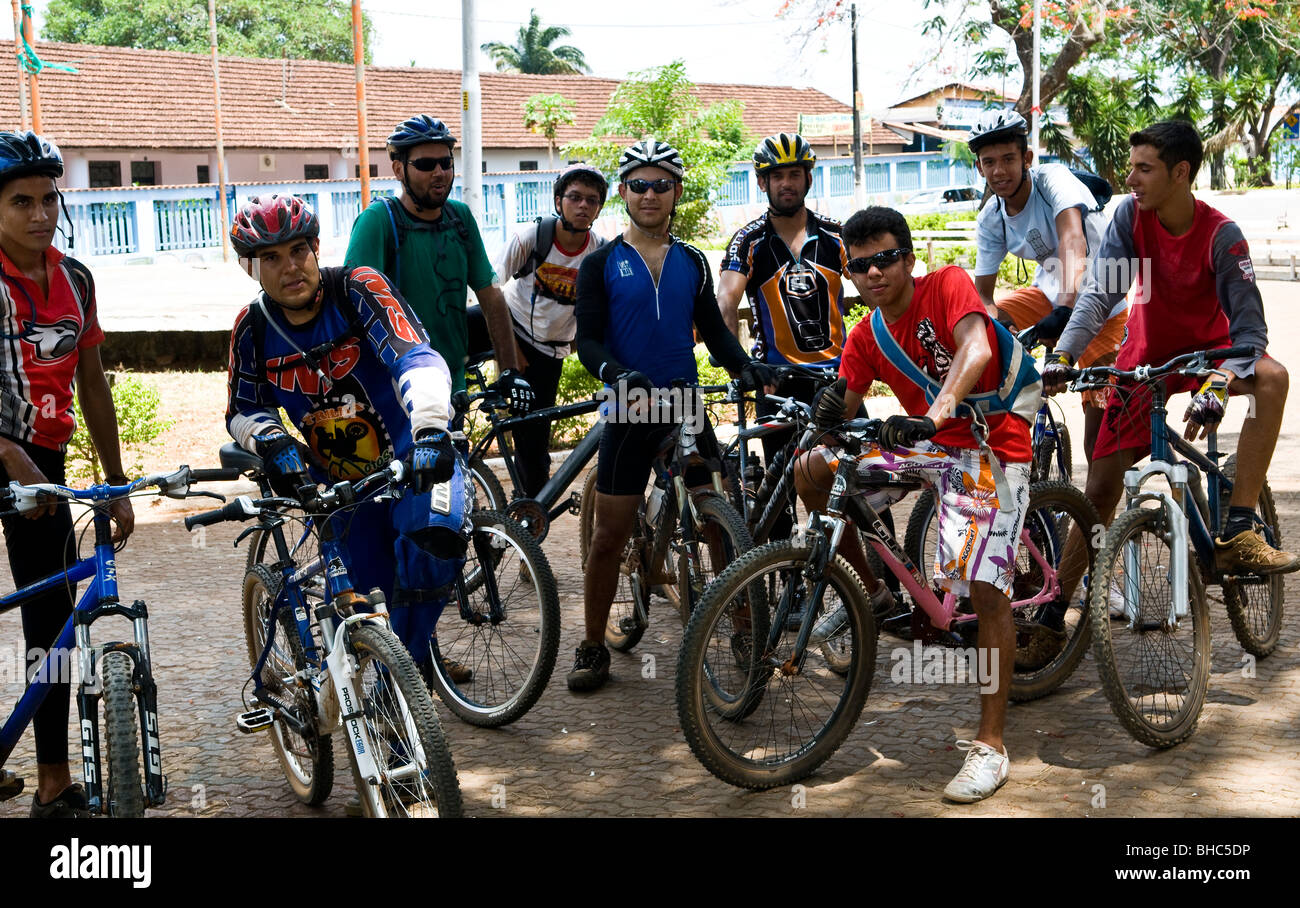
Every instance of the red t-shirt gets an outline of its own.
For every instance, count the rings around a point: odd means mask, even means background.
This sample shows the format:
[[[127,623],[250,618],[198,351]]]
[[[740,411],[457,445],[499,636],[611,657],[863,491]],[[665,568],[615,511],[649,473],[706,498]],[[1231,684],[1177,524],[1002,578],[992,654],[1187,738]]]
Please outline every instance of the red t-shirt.
[[[104,337],[97,320],[93,280],[85,266],[51,246],[45,251],[48,297],[0,251],[0,327],[7,340],[0,347],[0,435],[56,450],[62,450],[74,432],[73,389],[80,350],[103,343]]]
[[[992,358],[970,393],[993,391],[999,387],[1003,373],[995,330],[969,276],[959,267],[947,266],[914,280],[913,299],[901,318],[890,325],[886,319],[886,328],[912,360],[941,384],[946,380],[957,346],[953,330],[960,319],[974,312],[984,318]],[[864,395],[874,380],[881,380],[893,390],[908,415],[924,416],[929,408],[922,390],[889,362],[875,343],[869,319],[863,319],[850,332],[841,361],[840,374],[846,378],[849,389]],[[990,430],[988,441],[995,454],[1004,462],[1028,462],[1032,457],[1029,426],[1020,416],[1004,413],[988,415]],[[933,439],[934,444],[959,448],[978,448],[968,417],[948,419]]]

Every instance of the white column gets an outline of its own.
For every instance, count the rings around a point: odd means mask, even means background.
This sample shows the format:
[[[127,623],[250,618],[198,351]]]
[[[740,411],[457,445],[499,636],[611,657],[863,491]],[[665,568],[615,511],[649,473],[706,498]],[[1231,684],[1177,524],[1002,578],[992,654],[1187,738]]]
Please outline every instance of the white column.
[[[460,173],[463,190],[463,200],[478,221],[482,222],[484,215],[482,192],[481,99],[478,66],[479,45],[476,34],[475,0],[462,0],[462,149]]]

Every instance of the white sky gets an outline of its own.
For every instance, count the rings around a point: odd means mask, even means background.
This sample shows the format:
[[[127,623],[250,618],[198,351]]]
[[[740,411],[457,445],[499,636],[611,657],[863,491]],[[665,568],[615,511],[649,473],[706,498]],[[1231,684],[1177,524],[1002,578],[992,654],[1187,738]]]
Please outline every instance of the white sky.
[[[679,58],[685,60],[688,77],[695,81],[776,84],[816,88],[844,102],[852,101],[849,24],[836,25],[802,48],[794,33],[803,23],[775,17],[782,0],[657,0],[651,3],[594,4],[589,0],[477,0],[478,42],[497,41],[512,43],[534,7],[545,25],[566,25],[573,31],[564,42],[582,49],[594,75],[616,78]],[[903,85],[915,62],[933,51],[933,40],[920,34],[920,23],[935,13],[923,9],[921,0],[862,0],[858,3],[860,84],[867,109],[885,108],[913,88],[924,88],[965,71],[966,55],[949,51],[941,65]],[[363,0],[363,7],[372,19],[374,62],[384,65],[461,68],[461,3],[454,0]],[[38,32],[48,0],[32,0]],[[6,16],[0,35],[12,38],[12,24]],[[480,70],[490,71],[493,65],[480,53]]]

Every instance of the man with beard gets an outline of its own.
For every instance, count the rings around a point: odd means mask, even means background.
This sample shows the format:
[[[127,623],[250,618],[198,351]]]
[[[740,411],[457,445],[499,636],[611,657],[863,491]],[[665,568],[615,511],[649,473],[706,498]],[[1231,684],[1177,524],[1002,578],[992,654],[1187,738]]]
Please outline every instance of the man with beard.
[[[468,290],[472,288],[484,312],[501,376],[498,387],[511,398],[516,413],[527,412],[534,394],[518,371],[521,365],[502,289],[494,285],[494,274],[473,215],[465,204],[449,199],[454,179],[454,137],[440,120],[421,114],[401,123],[387,139],[392,168],[404,191],[398,199],[378,199],[362,212],[353,226],[344,267],[368,266],[382,272],[398,289],[428,331],[430,346],[441,354],[452,374],[453,392],[465,388],[464,368],[468,344],[466,309]]]
[[[704,254],[669,234],[672,216],[683,191],[684,164],[679,153],[668,144],[649,137],[624,149],[619,165],[619,194],[626,205],[630,221],[626,231],[585,258],[580,267],[577,288],[577,352],[583,365],[612,389],[615,401],[625,402],[681,381],[694,385],[698,378],[694,349],[696,329],[712,354],[732,373],[742,373],[750,387],[772,385],[772,369],[748,357],[722,321]],[[609,679],[610,654],[602,640],[618,581],[624,547],[630,538],[657,449],[674,426],[650,413],[617,408],[607,414],[598,454],[594,525],[584,584],[585,634],[566,682],[571,691],[595,690]],[[703,449],[717,444],[706,419],[700,441]]]

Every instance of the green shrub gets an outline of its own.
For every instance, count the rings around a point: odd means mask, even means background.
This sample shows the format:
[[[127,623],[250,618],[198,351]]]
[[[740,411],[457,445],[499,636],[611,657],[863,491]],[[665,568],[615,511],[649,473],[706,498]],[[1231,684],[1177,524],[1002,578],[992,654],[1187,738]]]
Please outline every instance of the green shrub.
[[[160,399],[156,390],[135,376],[129,375],[116,376],[110,373],[111,393],[117,417],[118,431],[124,471],[133,478],[144,471],[144,448],[174,424],[172,420],[158,418]],[[76,428],[67,448],[67,474],[69,482],[86,483],[103,481],[103,469],[85,423],[79,400],[74,398],[74,410]]]

